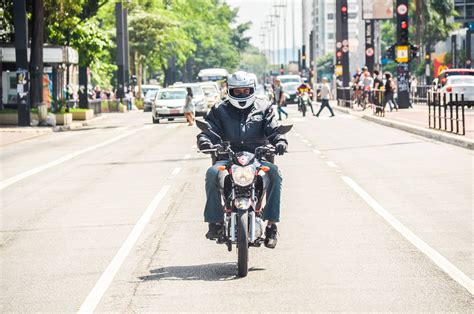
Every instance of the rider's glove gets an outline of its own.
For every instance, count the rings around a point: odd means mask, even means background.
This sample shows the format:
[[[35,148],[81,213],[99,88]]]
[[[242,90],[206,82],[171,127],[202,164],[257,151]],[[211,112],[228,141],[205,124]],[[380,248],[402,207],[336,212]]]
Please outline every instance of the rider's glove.
[[[211,149],[213,148],[213,144],[209,141],[201,141],[199,144],[199,150],[206,150]]]
[[[287,144],[285,142],[281,141],[280,141],[276,143],[275,147],[275,151],[277,155],[283,155],[287,150]]]

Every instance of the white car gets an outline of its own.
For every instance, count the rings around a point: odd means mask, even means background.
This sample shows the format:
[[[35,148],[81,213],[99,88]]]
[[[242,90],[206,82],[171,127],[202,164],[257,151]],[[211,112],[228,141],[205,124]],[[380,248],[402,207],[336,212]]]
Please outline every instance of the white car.
[[[210,108],[217,104],[218,104],[221,99],[221,95],[220,90],[217,83],[213,82],[202,82],[204,83],[200,83],[206,97],[207,101],[208,108]]]
[[[446,97],[449,100],[456,100],[456,94],[460,102],[464,96],[464,101],[469,102],[474,102],[474,76],[466,75],[453,75],[447,77],[444,85],[438,90],[442,93],[447,93],[448,95]],[[450,94],[452,94],[452,99],[451,96]]]
[[[160,120],[164,118],[168,119],[169,121],[173,120],[178,117],[184,117],[184,109],[187,93],[186,89],[182,88],[166,88],[160,90],[157,94],[154,100],[152,107],[152,119],[153,123],[160,123]]]
[[[294,83],[298,83],[300,84],[302,83],[302,79],[300,75],[278,75],[277,78],[278,79],[280,80],[282,84],[286,83],[290,83],[290,82]]]

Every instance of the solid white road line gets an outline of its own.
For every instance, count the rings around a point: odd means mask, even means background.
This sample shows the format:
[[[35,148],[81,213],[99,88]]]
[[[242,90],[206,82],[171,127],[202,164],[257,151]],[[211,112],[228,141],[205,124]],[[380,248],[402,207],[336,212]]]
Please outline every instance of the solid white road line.
[[[175,176],[178,175],[181,170],[181,169],[182,168],[178,167],[176,168],[172,171],[171,176]]]
[[[337,168],[337,166],[334,162],[330,161],[326,161],[326,163],[329,167],[333,168]]]
[[[113,143],[131,135],[144,128],[143,126],[142,128],[130,131],[127,132],[116,137],[95,145],[89,147],[66,155],[58,159],[52,161],[43,165],[29,170],[7,179],[0,182],[0,191],[11,185],[20,181],[26,178],[41,172],[49,168],[54,167],[78,156],[97,149]]]
[[[360,197],[392,226],[396,230],[423,253],[427,256],[438,266],[453,279],[465,288],[472,294],[474,293],[474,281],[471,279],[459,269],[450,262],[443,256],[431,247],[407,228],[395,218],[376,201],[352,179],[346,176],[341,176],[345,183],[349,185]]]
[[[153,215],[156,209],[170,188],[170,185],[165,185],[154,198],[145,211],[117,253],[83,303],[77,313],[93,313],[107,289],[131,250]]]

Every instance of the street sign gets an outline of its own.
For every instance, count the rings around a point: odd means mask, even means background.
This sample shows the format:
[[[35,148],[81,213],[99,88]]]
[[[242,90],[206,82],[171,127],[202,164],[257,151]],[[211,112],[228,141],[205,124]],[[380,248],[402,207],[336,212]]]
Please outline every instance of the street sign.
[[[348,42],[349,43],[347,39],[345,39],[342,41],[342,45],[344,46],[348,46]]]
[[[336,48],[339,49],[342,47],[342,43],[341,42],[337,42],[336,44]]]
[[[346,53],[350,50],[349,49],[348,46],[344,46],[342,49],[343,52]]]
[[[393,19],[393,0],[363,0],[362,5],[362,14],[364,20],[371,19],[379,20],[380,19]]]
[[[335,75],[338,76],[342,76],[343,72],[343,66],[341,65],[336,65],[335,68]]]
[[[409,60],[409,46],[407,45],[398,45],[400,46],[396,46],[396,61],[399,63],[407,63]]]
[[[367,48],[366,51],[366,55],[370,57],[374,55],[374,49],[372,48]]]
[[[408,10],[408,7],[404,4],[400,4],[397,8],[397,12],[399,15],[403,15],[407,14]]]

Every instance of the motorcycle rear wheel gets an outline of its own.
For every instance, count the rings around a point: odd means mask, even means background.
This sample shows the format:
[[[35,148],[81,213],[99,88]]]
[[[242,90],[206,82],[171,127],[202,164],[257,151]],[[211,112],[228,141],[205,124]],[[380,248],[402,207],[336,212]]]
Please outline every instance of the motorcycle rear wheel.
[[[238,264],[238,277],[246,277],[248,273],[248,253],[249,249],[248,242],[248,213],[247,212],[243,213],[240,213],[239,216],[237,234],[237,242]]]

